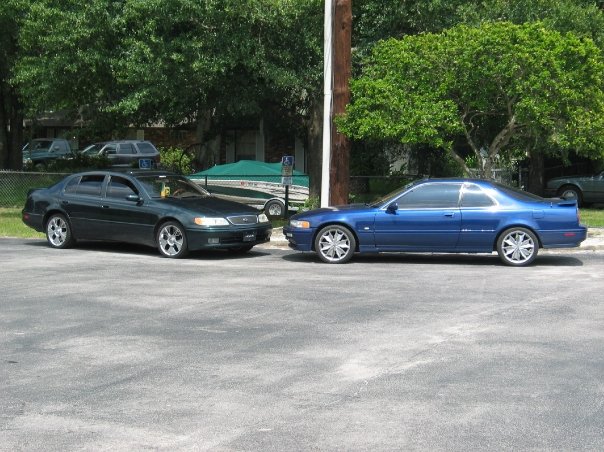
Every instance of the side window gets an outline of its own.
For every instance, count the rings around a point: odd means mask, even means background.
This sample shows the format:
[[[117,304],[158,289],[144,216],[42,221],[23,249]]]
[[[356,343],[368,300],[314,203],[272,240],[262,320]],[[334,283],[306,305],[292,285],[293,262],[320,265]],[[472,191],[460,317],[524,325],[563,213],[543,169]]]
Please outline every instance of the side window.
[[[112,155],[116,154],[116,145],[114,144],[108,144],[110,145],[106,145],[103,151],[103,154],[106,155]]]
[[[458,207],[461,184],[451,183],[427,183],[416,187],[402,196],[398,198],[397,202],[400,209],[421,208],[456,208]]]
[[[461,207],[469,208],[472,207],[489,207],[495,205],[495,203],[478,185],[469,184],[464,186],[462,192],[462,196]]]
[[[138,143],[138,149],[141,154],[153,154],[157,153],[155,148],[152,144],[145,142],[140,142],[142,143]]]
[[[104,175],[87,175],[82,177],[78,186],[77,191],[77,195],[101,196],[101,191],[104,179]]]
[[[122,143],[118,145],[118,154],[136,154],[136,151],[132,143]]]
[[[124,178],[120,177],[112,177],[108,185],[106,197],[108,198],[125,199],[129,195],[137,195],[138,193],[136,189],[132,183],[128,180]]]
[[[78,183],[80,179],[79,177],[74,177],[70,180],[69,180],[64,189],[65,194],[75,194],[77,190],[78,184]]]

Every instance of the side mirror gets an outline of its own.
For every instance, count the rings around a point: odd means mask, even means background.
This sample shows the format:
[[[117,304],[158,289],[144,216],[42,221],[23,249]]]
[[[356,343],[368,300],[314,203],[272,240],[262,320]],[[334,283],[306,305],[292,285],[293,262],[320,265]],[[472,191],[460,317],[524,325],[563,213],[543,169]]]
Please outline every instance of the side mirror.
[[[395,202],[388,205],[386,211],[388,213],[395,213],[398,209],[398,204]]]
[[[126,200],[129,201],[137,203],[139,203],[141,200],[140,196],[135,194],[131,194],[126,196]]]

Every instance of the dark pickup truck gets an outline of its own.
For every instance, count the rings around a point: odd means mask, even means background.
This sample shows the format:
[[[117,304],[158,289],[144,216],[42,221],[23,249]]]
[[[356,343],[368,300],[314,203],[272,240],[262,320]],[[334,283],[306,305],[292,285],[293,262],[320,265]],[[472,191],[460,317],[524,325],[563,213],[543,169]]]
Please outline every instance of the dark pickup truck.
[[[44,167],[52,161],[59,159],[72,158],[74,154],[68,141],[64,139],[44,139],[43,138],[30,140],[22,149],[23,157],[23,168],[39,168]]]

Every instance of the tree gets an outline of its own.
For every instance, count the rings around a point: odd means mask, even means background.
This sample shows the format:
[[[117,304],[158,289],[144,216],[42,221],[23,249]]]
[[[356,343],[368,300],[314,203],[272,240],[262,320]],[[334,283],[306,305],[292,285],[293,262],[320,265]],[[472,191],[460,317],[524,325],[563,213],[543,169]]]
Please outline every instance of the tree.
[[[13,83],[14,65],[19,53],[18,39],[21,22],[25,14],[27,2],[19,0],[4,0],[0,6],[0,168],[7,168],[18,169],[22,167],[22,161],[20,152],[23,139],[23,105],[21,96],[17,86]]]
[[[470,170],[464,158],[453,146],[454,137],[462,134],[477,161],[483,177],[489,177],[495,160],[508,158],[531,149],[528,143],[537,143],[537,148],[572,148],[585,155],[601,155],[604,143],[604,61],[601,52],[589,38],[580,38],[571,33],[564,34],[547,28],[541,23],[519,25],[504,22],[483,24],[479,27],[458,26],[439,34],[425,34],[389,40],[376,45],[360,76],[352,84],[352,103],[337,125],[352,138],[394,140],[407,144],[425,144],[448,151],[467,174]]]

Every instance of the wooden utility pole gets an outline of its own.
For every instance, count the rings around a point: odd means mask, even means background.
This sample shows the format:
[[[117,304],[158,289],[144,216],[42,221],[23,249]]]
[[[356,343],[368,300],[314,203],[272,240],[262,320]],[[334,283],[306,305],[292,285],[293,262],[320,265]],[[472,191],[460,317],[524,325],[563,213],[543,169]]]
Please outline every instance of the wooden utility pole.
[[[352,19],[352,0],[335,0],[333,48],[333,102],[332,117],[343,114],[346,106],[350,100],[349,80],[351,75],[351,41]],[[350,141],[343,135],[337,132],[332,120],[332,137],[330,175],[330,205],[337,205],[348,204],[349,198],[349,179]]]

